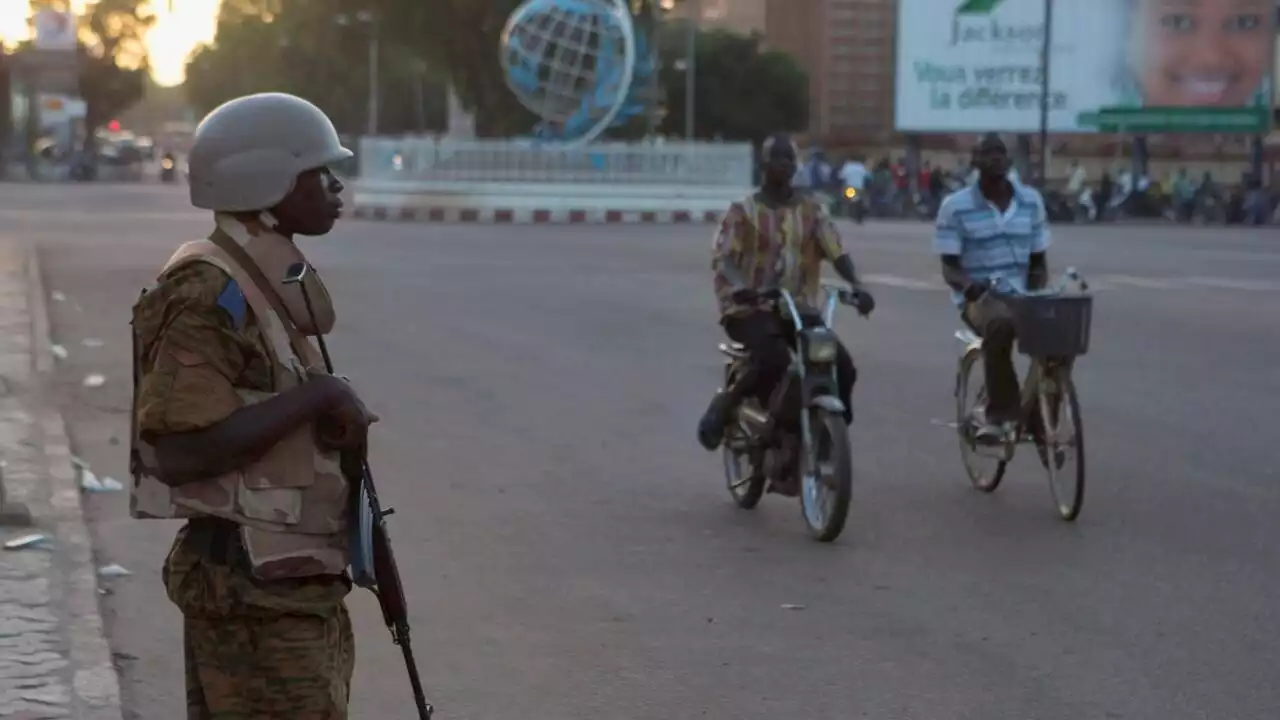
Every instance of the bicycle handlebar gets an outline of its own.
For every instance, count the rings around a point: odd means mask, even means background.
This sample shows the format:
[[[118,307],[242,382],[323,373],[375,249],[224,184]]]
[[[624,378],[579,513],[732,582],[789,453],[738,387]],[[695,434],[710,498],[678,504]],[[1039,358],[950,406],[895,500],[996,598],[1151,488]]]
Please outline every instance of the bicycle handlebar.
[[[997,297],[1023,298],[1038,297],[1047,297],[1061,295],[1067,292],[1068,286],[1072,281],[1078,282],[1080,292],[1086,292],[1090,288],[1082,275],[1073,267],[1069,267],[1060,277],[1059,282],[1054,286],[1036,290],[1021,290],[1009,283],[1004,276],[998,275],[991,278],[987,281],[987,292]]]

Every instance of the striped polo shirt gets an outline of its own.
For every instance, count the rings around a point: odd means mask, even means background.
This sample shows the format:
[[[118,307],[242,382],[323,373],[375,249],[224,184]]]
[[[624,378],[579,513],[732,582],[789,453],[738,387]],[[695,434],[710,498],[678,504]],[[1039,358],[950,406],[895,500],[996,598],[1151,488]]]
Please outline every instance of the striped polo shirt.
[[[976,185],[961,189],[947,196],[941,204],[937,216],[934,249],[940,255],[958,255],[965,270],[974,280],[982,281],[1000,276],[1016,289],[1024,290],[1031,253],[1046,251],[1051,242],[1049,228],[1042,196],[1036,189],[1014,182],[1014,197],[1008,209],[1003,212],[983,196]],[[963,305],[963,295],[953,291],[952,298],[956,305]]]

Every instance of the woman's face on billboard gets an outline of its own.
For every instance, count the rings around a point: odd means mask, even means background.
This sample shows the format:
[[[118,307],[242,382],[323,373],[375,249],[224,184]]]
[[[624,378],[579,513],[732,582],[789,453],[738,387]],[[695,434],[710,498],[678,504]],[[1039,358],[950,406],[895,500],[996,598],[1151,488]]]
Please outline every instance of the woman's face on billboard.
[[[1138,72],[1145,106],[1245,106],[1268,73],[1272,58],[1274,4],[1272,0],[1137,0],[1136,33],[1139,47]]]

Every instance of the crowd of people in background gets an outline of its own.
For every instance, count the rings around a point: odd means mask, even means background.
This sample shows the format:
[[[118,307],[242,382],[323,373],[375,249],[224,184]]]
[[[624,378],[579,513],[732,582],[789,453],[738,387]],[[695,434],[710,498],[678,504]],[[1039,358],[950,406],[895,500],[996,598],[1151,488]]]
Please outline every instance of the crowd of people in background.
[[[1095,187],[1089,185],[1087,171],[1077,162],[1073,162],[1063,198],[1083,210],[1086,219],[1096,222],[1124,217],[1159,217],[1183,223],[1195,222],[1258,225],[1280,223],[1280,208],[1260,177],[1245,171],[1235,184],[1223,184],[1208,171],[1196,176],[1183,166],[1161,179],[1120,167],[1104,172]]]
[[[813,150],[798,168],[794,186],[826,193],[833,197],[842,196],[845,188],[853,188],[866,202],[871,215],[879,217],[906,216],[918,209],[927,210],[931,217],[944,196],[965,183],[971,169],[967,165],[950,170],[925,161],[917,171],[914,188],[905,157],[896,159],[883,158],[869,166],[865,156],[856,155],[830,163],[821,150]]]
[[[1237,184],[1223,185],[1209,171],[1195,177],[1183,167],[1160,179],[1134,173],[1130,166],[1118,162],[1092,182],[1085,167],[1078,161],[1071,162],[1065,181],[1051,182],[1044,195],[1052,221],[1103,222],[1126,217],[1162,218],[1179,222],[1228,223],[1258,225],[1280,224],[1280,200],[1253,174],[1243,172]],[[963,161],[950,169],[927,161],[921,163],[913,182],[906,157],[880,159],[871,164],[865,154],[830,159],[822,149],[811,150],[797,169],[794,186],[829,195],[838,210],[850,187],[870,217],[914,217],[925,219],[934,217],[943,198],[950,192],[975,182],[976,171]],[[1009,174],[1016,183],[1022,181],[1015,168]],[[1031,177],[1028,181],[1038,184],[1039,178]]]

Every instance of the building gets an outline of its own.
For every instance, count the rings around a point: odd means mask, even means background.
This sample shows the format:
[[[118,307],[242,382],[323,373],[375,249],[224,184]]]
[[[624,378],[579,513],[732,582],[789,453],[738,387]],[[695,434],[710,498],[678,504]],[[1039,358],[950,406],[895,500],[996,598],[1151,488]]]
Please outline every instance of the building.
[[[696,10],[699,26],[704,29],[723,29],[746,35],[754,33],[766,33],[766,10],[767,0],[661,0],[660,6],[671,19],[684,19],[691,10]]]
[[[766,47],[791,54],[810,76],[810,125],[806,130],[810,137],[826,145],[845,146],[883,145],[891,140],[893,133],[894,99],[894,44],[897,4],[894,0],[766,0],[764,17]]]
[[[807,128],[788,128],[825,144],[863,146],[887,143],[893,135],[893,95],[894,37],[897,7],[896,0],[660,0],[667,18],[680,20],[695,12],[700,26],[705,29],[720,28],[744,34],[762,33],[766,49],[789,53],[809,75],[810,121]]]

